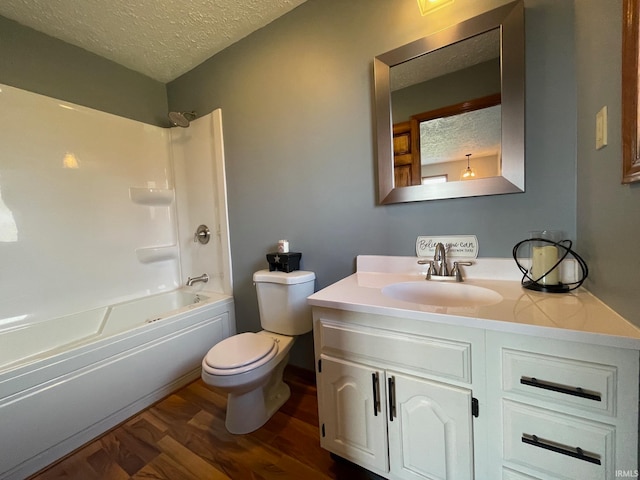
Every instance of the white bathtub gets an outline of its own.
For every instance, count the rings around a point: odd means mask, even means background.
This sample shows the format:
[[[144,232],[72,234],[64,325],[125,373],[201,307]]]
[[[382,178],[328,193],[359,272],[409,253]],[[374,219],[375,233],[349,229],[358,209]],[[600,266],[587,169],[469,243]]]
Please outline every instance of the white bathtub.
[[[236,332],[232,297],[210,292],[195,293],[186,288],[169,292],[45,321],[0,326],[0,473],[0,479],[22,479],[48,465],[185,384],[199,377],[201,360],[210,347]]]

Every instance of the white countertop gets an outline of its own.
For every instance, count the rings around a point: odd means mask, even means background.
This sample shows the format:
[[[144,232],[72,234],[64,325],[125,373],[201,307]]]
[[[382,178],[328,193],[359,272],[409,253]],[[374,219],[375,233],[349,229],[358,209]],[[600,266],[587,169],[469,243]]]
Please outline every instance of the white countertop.
[[[640,349],[640,329],[619,315],[582,287],[569,293],[558,294],[537,292],[523,288],[520,281],[522,275],[512,259],[481,258],[472,260],[474,265],[464,268],[465,284],[488,288],[502,295],[502,301],[492,305],[467,307],[448,307],[418,304],[394,299],[383,294],[382,288],[393,283],[415,281],[425,281],[425,266],[417,265],[417,257],[358,256],[357,272],[311,295],[308,300],[310,305],[366,313],[425,320],[441,323],[523,334],[540,336],[626,348]]]

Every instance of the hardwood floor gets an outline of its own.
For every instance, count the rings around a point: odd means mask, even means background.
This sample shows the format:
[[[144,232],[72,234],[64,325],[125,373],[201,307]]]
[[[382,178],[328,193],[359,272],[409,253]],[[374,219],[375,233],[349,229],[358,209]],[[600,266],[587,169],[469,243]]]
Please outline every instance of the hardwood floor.
[[[332,479],[364,480],[381,478],[346,461],[336,460],[319,446],[315,380],[312,372],[287,367],[284,380],[290,385],[292,394],[287,403],[259,430],[247,435],[231,435],[224,427],[226,396],[209,388],[200,380],[195,381],[33,477],[30,480],[72,479],[87,480],[165,479],[169,480],[222,479],[242,480],[295,479],[313,480]]]

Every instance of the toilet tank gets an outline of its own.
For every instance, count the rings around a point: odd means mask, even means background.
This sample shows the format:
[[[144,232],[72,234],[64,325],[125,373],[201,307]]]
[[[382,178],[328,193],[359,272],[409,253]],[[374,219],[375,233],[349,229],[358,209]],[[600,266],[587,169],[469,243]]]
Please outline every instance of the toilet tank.
[[[307,297],[314,293],[315,281],[315,273],[307,271],[294,271],[289,273],[278,271],[261,270],[254,274],[253,280],[256,287],[261,325],[264,330],[285,335],[299,335],[312,331],[312,318],[311,309],[307,302]]]

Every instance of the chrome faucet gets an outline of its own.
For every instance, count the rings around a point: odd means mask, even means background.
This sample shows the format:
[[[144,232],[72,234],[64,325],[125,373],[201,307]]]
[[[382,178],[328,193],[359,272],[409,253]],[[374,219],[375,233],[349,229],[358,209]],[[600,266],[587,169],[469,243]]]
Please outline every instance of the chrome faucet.
[[[461,269],[458,267],[463,265],[468,266],[472,265],[472,262],[453,262],[453,267],[450,272],[447,264],[446,255],[446,249],[443,243],[438,243],[435,248],[434,259],[432,260],[417,260],[420,265],[429,264],[429,268],[426,275],[426,280],[443,281],[449,281],[462,282],[463,280]]]
[[[434,263],[438,264],[437,275],[442,276],[448,276],[448,269],[446,261],[446,250],[443,243],[437,243],[435,250],[434,259]]]
[[[187,286],[191,286],[195,283],[200,282],[206,283],[209,281],[209,277],[206,273],[196,277],[188,277],[188,279],[186,283]]]

